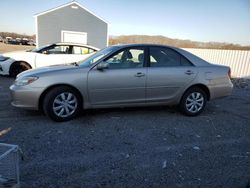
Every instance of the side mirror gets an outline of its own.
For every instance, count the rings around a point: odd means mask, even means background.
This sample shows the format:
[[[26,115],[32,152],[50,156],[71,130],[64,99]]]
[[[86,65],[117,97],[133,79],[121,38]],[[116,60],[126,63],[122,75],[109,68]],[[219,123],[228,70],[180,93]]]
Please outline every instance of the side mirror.
[[[47,55],[49,53],[46,51],[44,51],[41,53]]]
[[[97,65],[97,70],[103,71],[101,70],[108,69],[109,68],[109,64],[104,62],[102,62]]]

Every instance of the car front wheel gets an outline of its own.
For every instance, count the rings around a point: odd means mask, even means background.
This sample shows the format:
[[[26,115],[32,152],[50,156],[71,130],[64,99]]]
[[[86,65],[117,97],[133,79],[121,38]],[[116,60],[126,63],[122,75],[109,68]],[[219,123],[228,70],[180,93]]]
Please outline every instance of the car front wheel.
[[[49,91],[44,98],[43,109],[46,115],[50,117],[53,120],[59,122],[67,121],[72,119],[77,115],[78,115],[81,109],[81,97],[72,89],[68,87],[56,87]]]
[[[24,62],[16,62],[12,64],[9,71],[10,76],[16,78],[17,75],[22,72],[28,70],[32,68],[26,63]]]
[[[191,88],[185,92],[180,103],[180,108],[183,114],[190,116],[196,116],[200,114],[204,109],[206,105],[207,100],[207,96],[205,92],[201,89],[197,87],[192,87],[194,88]]]

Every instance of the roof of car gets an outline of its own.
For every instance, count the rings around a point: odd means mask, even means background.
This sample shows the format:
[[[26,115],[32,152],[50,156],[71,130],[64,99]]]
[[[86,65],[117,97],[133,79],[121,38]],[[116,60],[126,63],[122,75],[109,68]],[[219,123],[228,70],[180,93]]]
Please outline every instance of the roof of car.
[[[130,47],[145,46],[156,46],[163,47],[176,48],[174,47],[165,45],[157,44],[143,43],[135,44],[137,43],[133,44],[118,44],[113,46],[124,47]]]
[[[65,42],[57,42],[59,43],[55,43],[53,44],[60,45],[71,45],[80,46],[92,48],[96,50],[100,50],[100,49],[93,46],[83,44],[79,43]]]

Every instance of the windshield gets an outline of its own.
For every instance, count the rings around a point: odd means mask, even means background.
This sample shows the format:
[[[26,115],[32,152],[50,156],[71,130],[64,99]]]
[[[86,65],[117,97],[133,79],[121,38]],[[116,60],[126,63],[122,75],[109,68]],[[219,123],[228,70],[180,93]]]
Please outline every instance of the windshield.
[[[99,60],[105,56],[115,51],[115,49],[116,49],[118,48],[113,46],[111,47],[104,48],[104,49],[99,51],[93,55],[86,59],[82,61],[78,62],[78,64],[82,67],[87,67],[91,65],[96,63]]]

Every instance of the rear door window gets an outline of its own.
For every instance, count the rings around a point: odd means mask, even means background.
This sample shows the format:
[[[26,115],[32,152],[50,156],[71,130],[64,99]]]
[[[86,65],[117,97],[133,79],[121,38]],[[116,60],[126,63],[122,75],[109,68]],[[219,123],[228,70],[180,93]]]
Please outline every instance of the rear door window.
[[[78,46],[73,46],[72,53],[72,54],[81,55],[90,54],[96,51],[92,49],[91,48]]]
[[[162,47],[151,47],[150,50],[150,66],[153,67],[172,67],[181,66],[181,55],[175,51],[171,49]]]
[[[185,57],[180,54],[174,50],[169,48],[159,47],[150,47],[150,66],[153,67],[170,67],[189,66],[193,66],[193,64]]]

